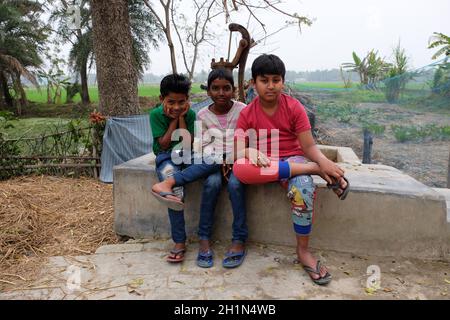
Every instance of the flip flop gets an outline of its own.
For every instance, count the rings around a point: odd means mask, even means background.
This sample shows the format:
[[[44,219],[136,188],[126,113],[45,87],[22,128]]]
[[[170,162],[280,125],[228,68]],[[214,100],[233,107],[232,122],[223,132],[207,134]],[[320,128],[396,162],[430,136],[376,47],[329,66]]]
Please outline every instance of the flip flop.
[[[324,285],[328,284],[331,280],[332,279],[331,274],[327,272],[324,276],[320,276],[320,272],[321,264],[320,260],[318,260],[315,269],[312,268],[307,266],[303,266],[303,268],[308,274],[313,282],[319,285]],[[319,278],[316,279],[312,277],[311,273],[313,273],[319,275]]]
[[[346,181],[347,185],[345,189],[343,189],[341,188],[339,180],[332,184],[327,184],[327,186],[329,189],[338,190],[340,189],[344,191],[338,196],[340,200],[345,200],[350,190],[350,184],[347,178],[345,177],[341,177]]]
[[[214,255],[213,251],[210,249],[206,252],[199,251],[197,258],[197,265],[200,267],[204,268],[208,268],[212,267],[214,263],[213,259]]]
[[[222,263],[223,267],[226,268],[235,268],[241,265],[243,262],[245,258],[247,252],[245,248],[243,251],[235,252],[231,252],[229,251],[225,253],[225,257]]]
[[[176,211],[182,211],[184,208],[184,203],[182,202],[167,198],[167,195],[171,195],[176,197],[176,195],[172,192],[159,192],[151,191],[151,192],[161,203],[165,205],[169,208]]]
[[[185,247],[181,249],[172,249],[170,252],[171,255],[168,256],[166,260],[167,262],[174,263],[178,263],[183,261],[184,259],[184,255],[186,251]],[[179,256],[178,258],[176,257]],[[174,257],[171,257],[172,256]]]

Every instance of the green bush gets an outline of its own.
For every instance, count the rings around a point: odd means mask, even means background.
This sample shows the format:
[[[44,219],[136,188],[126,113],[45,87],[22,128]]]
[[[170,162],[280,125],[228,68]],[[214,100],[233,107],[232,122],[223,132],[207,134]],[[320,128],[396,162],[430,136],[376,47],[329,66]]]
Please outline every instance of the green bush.
[[[363,130],[366,129],[375,135],[382,135],[385,131],[385,127],[386,126],[377,124],[377,123],[368,122],[364,124],[363,125]]]
[[[430,140],[450,140],[450,126],[439,126],[435,124],[430,124],[425,126],[410,126],[392,125],[391,128],[395,137],[397,141],[401,142],[412,141],[419,141],[427,139]]]

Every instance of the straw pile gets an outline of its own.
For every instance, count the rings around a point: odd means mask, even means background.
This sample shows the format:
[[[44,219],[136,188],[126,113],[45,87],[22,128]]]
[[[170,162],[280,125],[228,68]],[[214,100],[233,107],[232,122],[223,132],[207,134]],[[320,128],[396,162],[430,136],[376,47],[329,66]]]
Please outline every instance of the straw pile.
[[[93,179],[85,178],[76,179],[46,176],[28,176],[0,182],[0,290],[18,286],[34,280],[47,257],[62,255],[84,255],[92,253],[101,245],[119,242],[113,230],[112,185],[107,185]]]

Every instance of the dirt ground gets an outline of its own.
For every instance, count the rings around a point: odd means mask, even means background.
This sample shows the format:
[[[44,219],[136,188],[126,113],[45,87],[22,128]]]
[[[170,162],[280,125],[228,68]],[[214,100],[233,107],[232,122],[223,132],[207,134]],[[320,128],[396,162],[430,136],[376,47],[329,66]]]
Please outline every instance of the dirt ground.
[[[378,103],[362,103],[355,106],[359,108],[374,110],[373,120],[380,125],[385,125],[385,132],[381,135],[373,137],[372,163],[382,164],[392,166],[404,172],[430,187],[446,188],[450,145],[450,141],[422,141],[418,142],[410,141],[401,143],[396,140],[391,129],[391,125],[408,125],[423,126],[429,124],[450,126],[450,115],[406,109],[397,105]],[[326,144],[333,145],[351,147],[361,160],[363,156],[363,135],[361,126],[356,123],[341,123],[336,120],[330,119],[322,122],[319,116],[317,120],[317,127],[323,130],[323,140]]]

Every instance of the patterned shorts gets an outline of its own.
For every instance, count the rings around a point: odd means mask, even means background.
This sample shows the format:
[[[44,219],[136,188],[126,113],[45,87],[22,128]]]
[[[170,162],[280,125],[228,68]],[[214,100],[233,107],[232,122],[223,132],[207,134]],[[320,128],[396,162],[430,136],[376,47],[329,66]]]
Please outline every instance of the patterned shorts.
[[[302,176],[297,176],[281,181],[282,186],[287,189],[287,196],[291,202],[291,214],[293,222],[294,230],[297,234],[305,236],[310,234],[312,227],[314,207],[314,202],[316,194],[312,177],[308,175],[300,175]],[[297,163],[307,163],[309,160],[301,156],[294,156],[284,159],[285,161]]]

